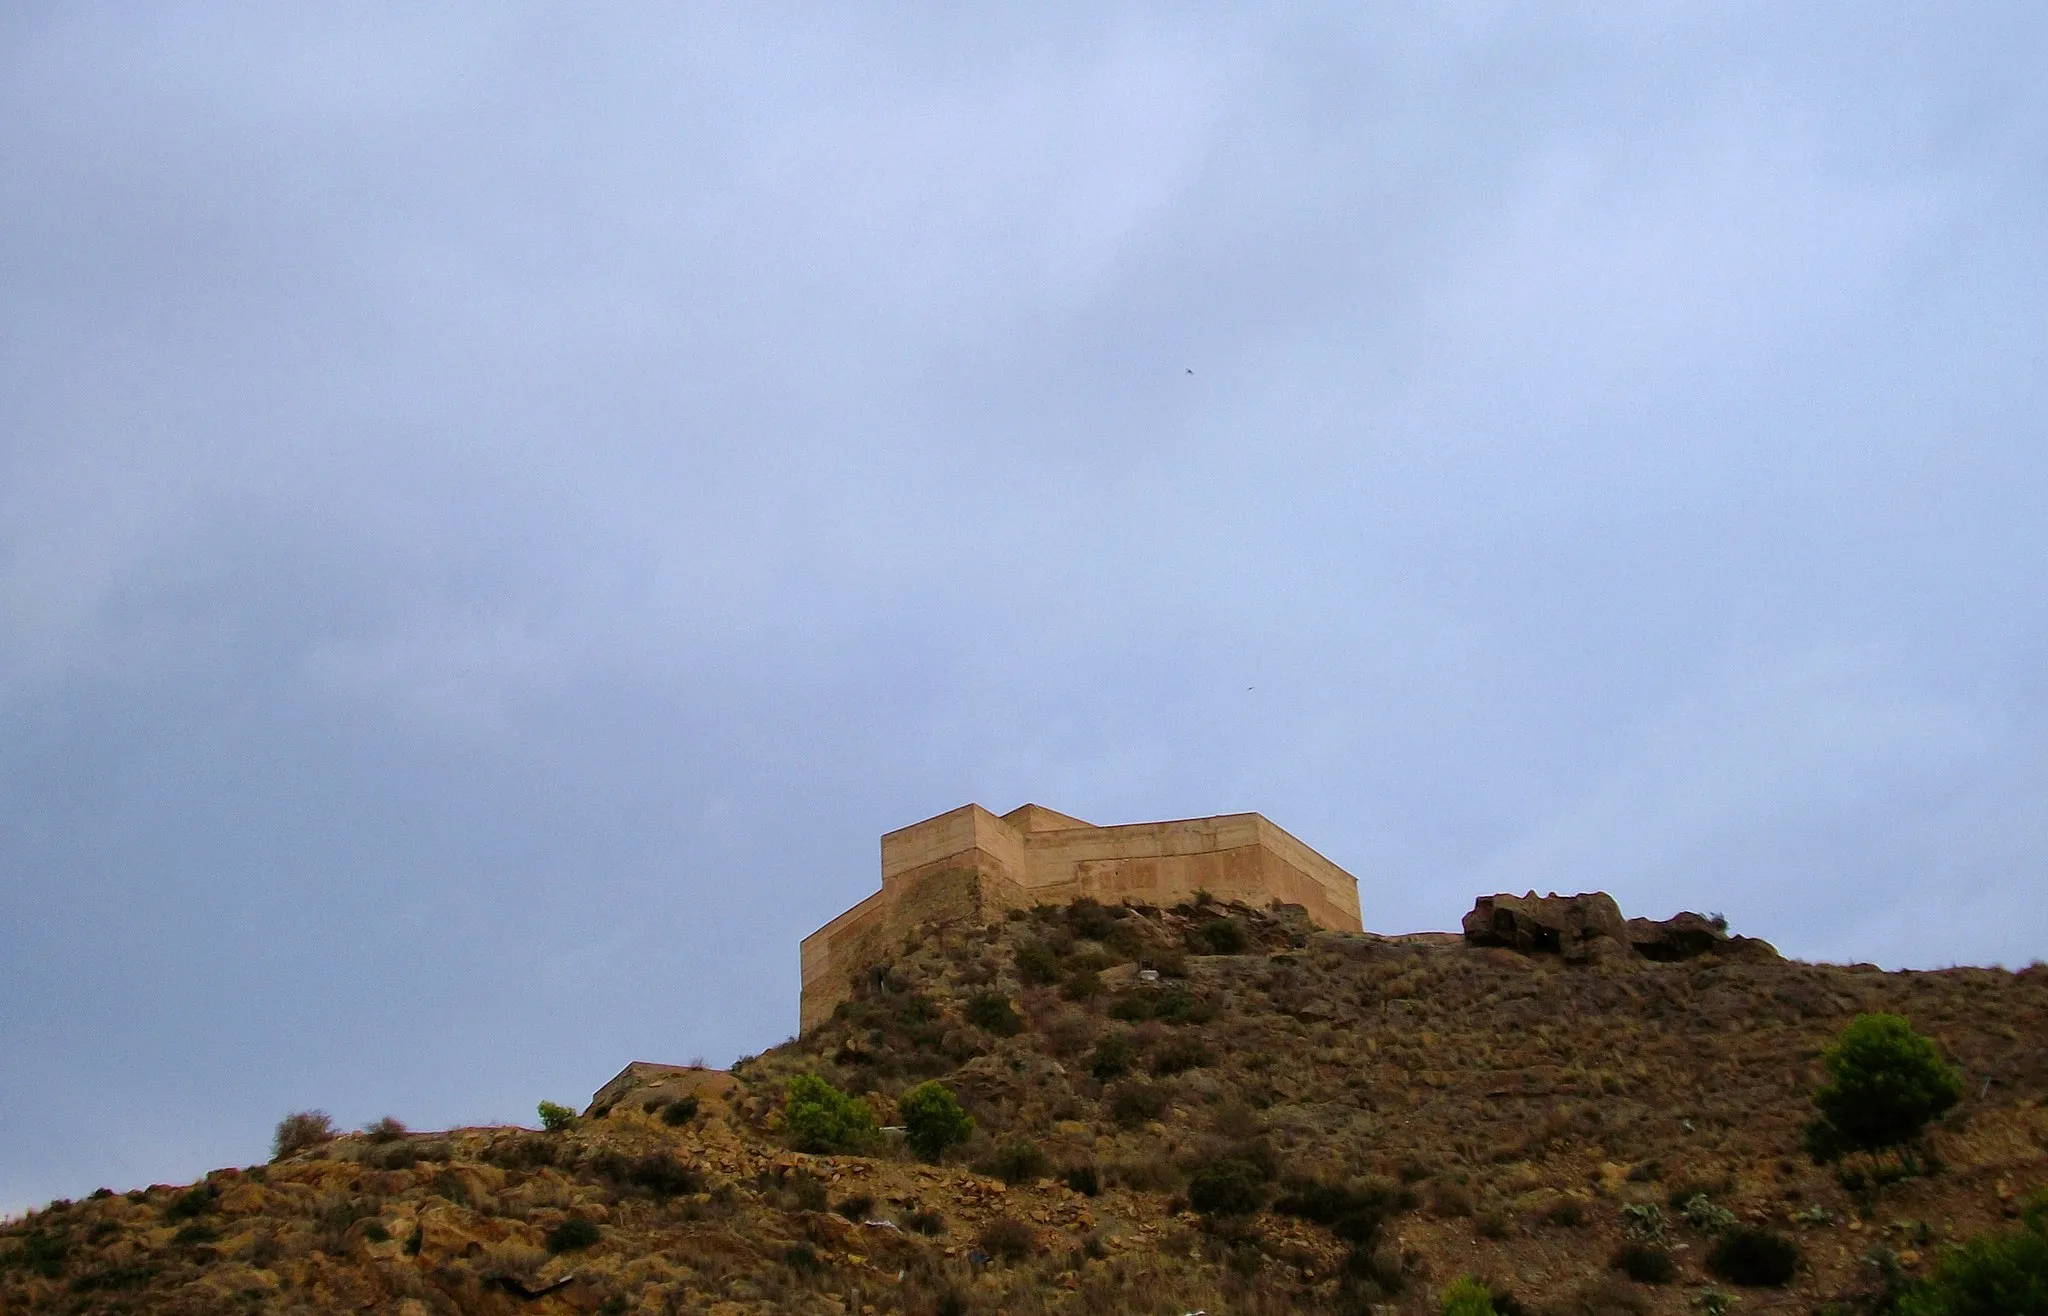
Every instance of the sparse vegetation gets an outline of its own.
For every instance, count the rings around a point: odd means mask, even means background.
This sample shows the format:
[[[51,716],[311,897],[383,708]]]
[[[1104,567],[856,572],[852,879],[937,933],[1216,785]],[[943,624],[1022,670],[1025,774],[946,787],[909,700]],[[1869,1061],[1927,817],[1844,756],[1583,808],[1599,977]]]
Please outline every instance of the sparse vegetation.
[[[1490,1286],[1467,1275],[1461,1275],[1446,1288],[1439,1307],[1440,1316],[1499,1316],[1493,1301],[1493,1293]]]
[[[1215,917],[1198,923],[1188,932],[1188,946],[1198,953],[1214,955],[1234,955],[1243,953],[1249,945],[1249,938],[1242,924],[1230,917]]]
[[[977,1236],[978,1246],[990,1257],[1013,1263],[1021,1262],[1037,1252],[1038,1244],[1036,1231],[1027,1222],[1008,1216],[998,1216],[984,1225]]]
[[[1003,1180],[1006,1184],[1014,1185],[1031,1181],[1046,1175],[1049,1168],[1048,1158],[1036,1143],[1025,1139],[1011,1139],[997,1146],[989,1156],[975,1165],[978,1172]]]
[[[966,1002],[963,1013],[968,1022],[998,1037],[1014,1037],[1023,1030],[1023,1021],[1007,997],[995,992],[983,992],[975,995]]]
[[[387,1115],[364,1127],[363,1133],[372,1144],[385,1144],[405,1138],[409,1131],[406,1125],[394,1117]]]
[[[835,1016],[678,1098],[665,1078],[620,1095],[610,1114],[544,1133],[501,1128],[384,1136],[376,1125],[253,1171],[220,1170],[196,1186],[104,1192],[0,1224],[0,1311],[311,1309],[311,1282],[438,1311],[523,1308],[553,1275],[577,1273],[571,1304],[607,1316],[665,1308],[808,1311],[1093,1313],[1438,1310],[1450,1296],[1513,1316],[1841,1305],[1854,1316],[1967,1316],[2029,1310],[2024,1287],[2043,1245],[2006,1224],[2016,1199],[2035,1185],[2048,1073],[2030,1046],[2048,1030],[2048,970],[1897,973],[1769,961],[1581,963],[1448,944],[1306,933],[1297,916],[1213,900],[1196,909],[1039,908],[995,925],[935,924],[860,979]],[[1967,1101],[1905,1143],[1821,1169],[1796,1153],[1823,1059],[1857,1009],[1909,1016],[1972,1074]],[[1704,1262],[1744,1221],[1793,1229],[1805,1250],[1784,1296],[1749,1297]],[[930,1083],[971,1127],[929,1162],[919,1113]],[[587,1221],[602,1259],[549,1260],[541,1245],[567,1220]],[[972,1000],[1000,998],[1019,1024],[1008,1038],[967,1017]],[[1210,955],[1206,924],[1238,924],[1256,954]],[[1874,1186],[1922,1166],[1930,1172],[1879,1203]],[[1006,1188],[950,1163],[964,1151],[973,1165],[1013,1180]],[[1392,1218],[1426,1202],[1433,1217],[1396,1231]],[[1526,1306],[1488,1276],[1536,1286]],[[1069,987],[1095,974],[1099,998]]]
[[[1105,1096],[1112,1118],[1123,1127],[1134,1127],[1147,1121],[1157,1119],[1166,1112],[1170,1102],[1170,1093],[1161,1085],[1138,1080],[1116,1084]]]
[[[1098,1040],[1090,1057],[1089,1071],[1095,1078],[1106,1081],[1126,1075],[1136,1062],[1136,1052],[1126,1033],[1110,1033]]]
[[[290,1113],[276,1125],[273,1140],[273,1159],[280,1159],[331,1141],[337,1136],[332,1117],[320,1109]]]

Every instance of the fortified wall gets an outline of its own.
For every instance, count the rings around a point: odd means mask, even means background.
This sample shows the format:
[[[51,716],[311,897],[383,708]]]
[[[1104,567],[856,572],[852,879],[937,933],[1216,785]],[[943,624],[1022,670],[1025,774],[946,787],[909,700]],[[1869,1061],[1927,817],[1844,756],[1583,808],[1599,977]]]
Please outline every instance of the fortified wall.
[[[1000,817],[971,804],[881,837],[881,889],[802,940],[801,1028],[806,1031],[830,1017],[860,970],[890,955],[921,922],[942,918],[995,918],[1010,909],[1092,898],[1100,902],[1171,906],[1205,891],[1217,899],[1263,905],[1275,901],[1302,906],[1317,927],[1342,931],[1362,931],[1356,879],[1257,813],[1101,827],[1030,803]]]

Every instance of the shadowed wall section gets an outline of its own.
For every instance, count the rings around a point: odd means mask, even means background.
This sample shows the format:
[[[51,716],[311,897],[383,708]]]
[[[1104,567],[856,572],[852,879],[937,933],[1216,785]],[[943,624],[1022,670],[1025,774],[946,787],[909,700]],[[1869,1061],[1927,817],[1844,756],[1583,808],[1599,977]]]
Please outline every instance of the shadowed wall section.
[[[921,923],[935,919],[999,917],[1004,910],[1090,898],[1103,902],[1173,906],[1204,890],[1219,900],[1300,905],[1316,925],[1331,930],[1362,931],[1356,879],[1257,813],[1102,827],[1029,803],[1001,817],[972,804],[882,836],[882,888],[802,941],[801,1027],[808,1031],[848,997],[854,974],[885,957]]]

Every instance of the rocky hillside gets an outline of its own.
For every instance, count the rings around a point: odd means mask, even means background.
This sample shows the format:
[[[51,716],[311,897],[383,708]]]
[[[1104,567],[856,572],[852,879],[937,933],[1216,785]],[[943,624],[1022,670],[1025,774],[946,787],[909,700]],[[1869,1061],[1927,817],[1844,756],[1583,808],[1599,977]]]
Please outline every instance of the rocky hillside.
[[[1466,932],[1397,938],[1319,933],[1284,910],[1046,908],[991,926],[929,926],[861,980],[854,1000],[809,1035],[720,1073],[657,1076],[552,1133],[506,1128],[350,1134],[202,1182],[51,1204],[0,1236],[0,1311],[273,1312],[1134,1312],[1433,1311],[1457,1276],[1484,1278],[1500,1312],[1853,1311],[1928,1265],[1943,1243],[2003,1225],[2048,1178],[2048,968],[1893,973],[1791,962],[1704,919],[1625,923],[1604,897],[1558,902],[1498,897],[1476,909]],[[1962,1070],[1966,1093],[1916,1152],[1817,1165],[1800,1150],[1821,1051],[1858,1013],[1903,1014]],[[976,1130],[937,1165],[921,1161],[886,1128],[859,1155],[798,1152],[782,1118],[790,1078],[817,1073],[893,1126],[902,1093],[934,1078],[958,1095]],[[1791,1249],[1749,1267],[1727,1257],[1731,1237],[1783,1239]]]

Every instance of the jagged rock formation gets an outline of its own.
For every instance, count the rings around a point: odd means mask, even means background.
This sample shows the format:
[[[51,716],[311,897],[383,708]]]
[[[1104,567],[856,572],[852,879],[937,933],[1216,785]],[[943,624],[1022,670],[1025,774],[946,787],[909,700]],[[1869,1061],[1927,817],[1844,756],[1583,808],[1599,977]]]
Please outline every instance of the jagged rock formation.
[[[1569,963],[1584,963],[1601,957],[1634,955],[1656,962],[1675,962],[1707,955],[1751,961],[1778,959],[1776,949],[1761,939],[1729,936],[1725,921],[1686,911],[1666,920],[1624,919],[1616,901],[1604,892],[1540,896],[1532,891],[1520,897],[1505,893],[1479,897],[1462,922],[1463,936],[1471,945],[1505,947],[1525,953],[1558,953]]]

